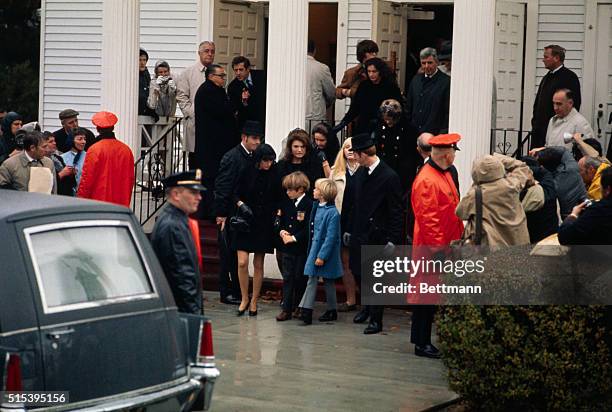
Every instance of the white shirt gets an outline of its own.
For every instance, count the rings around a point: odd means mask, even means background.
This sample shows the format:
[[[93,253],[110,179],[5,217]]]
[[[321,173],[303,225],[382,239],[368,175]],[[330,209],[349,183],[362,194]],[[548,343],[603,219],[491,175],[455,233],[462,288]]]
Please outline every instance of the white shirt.
[[[240,144],[243,148],[245,152],[249,155],[253,154],[248,150],[247,149],[242,142]]]
[[[553,70],[549,71],[553,74],[554,74],[564,66],[563,64],[561,65],[557,68]]]
[[[30,163],[35,160],[37,160],[31,157],[30,156],[26,150],[24,150],[24,153],[26,157],[27,158],[29,163]]]
[[[294,200],[295,207],[297,207],[302,199],[304,198],[306,194],[305,193],[301,195],[301,196]]]
[[[368,168],[368,175],[371,175],[375,169],[380,163],[380,158],[377,157],[376,161],[371,165]]]
[[[585,139],[594,137],[594,133],[588,121],[573,107],[568,115],[562,118],[557,115],[554,116],[550,119],[546,135],[546,146],[564,146],[571,150],[572,144],[565,144],[563,138],[564,133],[568,133],[572,134],[578,133],[582,133]]]

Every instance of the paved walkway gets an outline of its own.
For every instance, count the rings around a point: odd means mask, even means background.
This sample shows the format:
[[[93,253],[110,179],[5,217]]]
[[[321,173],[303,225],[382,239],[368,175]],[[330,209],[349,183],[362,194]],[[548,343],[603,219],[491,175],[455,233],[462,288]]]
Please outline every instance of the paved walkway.
[[[454,398],[457,395],[447,389],[446,372],[441,361],[415,357],[409,339],[410,316],[405,311],[388,309],[385,313],[384,334],[367,336],[362,334],[363,326],[352,324],[352,314],[341,314],[338,322],[323,324],[316,321],[310,326],[302,326],[295,320],[279,323],[274,320],[279,308],[277,303],[260,303],[258,317],[235,317],[236,307],[220,304],[217,293],[206,292],[205,314],[212,320],[216,359],[222,375],[215,388],[212,410],[217,411],[402,411],[418,411]],[[314,312],[317,318],[325,308],[319,303]]]

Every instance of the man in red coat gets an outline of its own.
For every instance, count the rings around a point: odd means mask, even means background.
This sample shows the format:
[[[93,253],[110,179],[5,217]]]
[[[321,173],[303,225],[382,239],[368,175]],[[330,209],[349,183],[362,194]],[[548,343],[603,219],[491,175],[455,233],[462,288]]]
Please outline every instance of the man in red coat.
[[[83,168],[77,195],[79,197],[109,202],[129,207],[134,183],[134,158],[130,147],[116,139],[113,131],[118,119],[113,113],[103,111],[95,114],[92,119],[92,123],[96,126],[100,136],[98,141],[87,151],[87,156]]]
[[[446,134],[433,137],[428,141],[432,148],[431,157],[420,170],[413,184],[411,198],[415,219],[413,246],[416,250],[413,259],[427,254],[428,258],[442,257],[445,247],[452,241],[460,238],[463,231],[463,222],[456,216],[455,211],[459,201],[458,177],[456,169],[453,165],[457,148],[457,143],[460,139],[459,134]],[[435,307],[430,305],[416,305],[412,315],[411,341],[415,346],[415,355],[433,358],[440,358],[439,350],[431,344],[431,332]],[[425,247],[428,252],[419,251],[419,247]],[[422,276],[421,280],[428,280]]]

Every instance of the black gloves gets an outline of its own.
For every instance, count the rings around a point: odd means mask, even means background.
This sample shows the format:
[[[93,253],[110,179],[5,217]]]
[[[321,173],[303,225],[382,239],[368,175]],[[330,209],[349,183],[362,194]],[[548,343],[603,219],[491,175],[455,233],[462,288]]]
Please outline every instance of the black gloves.
[[[342,242],[345,247],[349,247],[351,238],[351,234],[346,232],[342,235]]]
[[[323,163],[328,160],[327,159],[327,158],[324,151],[325,150],[317,149],[316,155],[320,162]]]
[[[238,211],[241,216],[248,220],[252,219],[253,217],[253,213],[250,207],[244,203],[243,203],[238,207]]]

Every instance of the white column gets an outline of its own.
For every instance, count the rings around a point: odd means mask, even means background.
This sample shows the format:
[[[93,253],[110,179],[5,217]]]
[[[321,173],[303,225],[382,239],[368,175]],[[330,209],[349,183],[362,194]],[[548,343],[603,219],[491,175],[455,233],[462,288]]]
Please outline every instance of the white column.
[[[297,127],[304,128],[305,120],[306,57],[307,53],[308,19],[308,0],[269,0],[268,60],[266,69],[267,75],[266,132],[266,142],[272,145],[279,155],[281,152],[281,142],[291,130]]]
[[[116,137],[130,146],[136,157],[140,147],[140,137],[138,133],[137,117],[138,101],[138,66],[139,44],[139,6],[140,0],[103,0],[103,19],[102,58],[101,110],[109,111],[115,113],[119,120],[115,128]]]
[[[490,152],[490,139],[494,61],[495,9],[495,0],[455,0],[454,5],[453,40],[453,58],[450,105],[449,132],[458,133],[463,137],[459,145],[461,151],[457,153],[455,164],[458,170],[461,192],[465,193],[472,183],[471,174],[472,161],[479,156]]]

